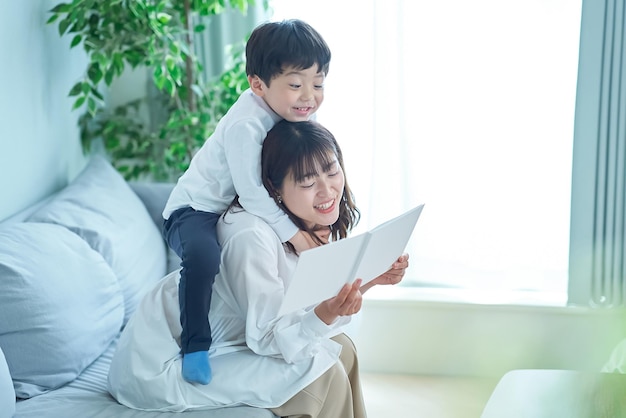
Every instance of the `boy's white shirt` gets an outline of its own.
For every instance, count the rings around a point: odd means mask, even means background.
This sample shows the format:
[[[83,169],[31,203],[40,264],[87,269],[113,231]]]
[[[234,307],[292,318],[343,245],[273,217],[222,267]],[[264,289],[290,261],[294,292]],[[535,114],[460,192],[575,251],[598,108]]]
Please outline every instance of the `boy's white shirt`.
[[[222,214],[238,193],[242,206],[249,212],[265,220],[272,228],[283,242],[287,241],[297,233],[298,229],[283,211],[278,207],[261,182],[261,153],[262,145],[268,131],[282,118],[271,109],[263,99],[247,88],[218,124],[215,131],[192,158],[189,168],[179,179],[170,196],[163,212],[163,218],[168,219],[172,212],[182,207],[191,207],[196,210]]]

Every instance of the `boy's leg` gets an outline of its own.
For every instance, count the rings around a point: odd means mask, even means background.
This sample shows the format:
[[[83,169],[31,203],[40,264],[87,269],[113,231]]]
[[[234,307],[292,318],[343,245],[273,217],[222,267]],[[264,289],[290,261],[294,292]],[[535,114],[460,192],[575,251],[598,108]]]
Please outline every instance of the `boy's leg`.
[[[180,318],[182,327],[181,342],[181,351],[183,355],[183,377],[190,382],[205,384],[209,383],[211,379],[211,372],[208,357],[208,351],[212,341],[208,316],[214,279],[219,270],[220,256],[220,247],[217,240],[216,225],[219,215],[186,208],[175,211],[165,223],[164,228],[164,235],[168,243],[179,256],[182,261],[181,277],[179,287]]]

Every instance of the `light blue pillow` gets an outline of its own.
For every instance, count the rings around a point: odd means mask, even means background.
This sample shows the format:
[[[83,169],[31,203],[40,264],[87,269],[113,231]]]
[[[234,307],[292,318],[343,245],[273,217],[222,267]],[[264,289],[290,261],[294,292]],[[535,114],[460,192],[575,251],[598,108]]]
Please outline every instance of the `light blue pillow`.
[[[114,273],[103,258],[74,233],[58,225],[35,223],[18,223],[0,227],[0,346],[4,352],[18,398],[28,398],[59,387],[73,380],[91,363],[100,356],[118,334],[122,323],[124,313],[122,292]]]
[[[93,157],[78,177],[47,204],[29,217],[29,221],[54,223],[64,226],[74,232],[82,238],[107,261],[118,278],[124,295],[125,311],[125,324],[144,294],[166,274],[166,249],[160,231],[154,223],[144,205],[119,173],[103,157]]]
[[[2,348],[0,346],[0,418],[9,418],[14,416],[16,407],[15,406],[16,401],[15,393],[9,371]]]

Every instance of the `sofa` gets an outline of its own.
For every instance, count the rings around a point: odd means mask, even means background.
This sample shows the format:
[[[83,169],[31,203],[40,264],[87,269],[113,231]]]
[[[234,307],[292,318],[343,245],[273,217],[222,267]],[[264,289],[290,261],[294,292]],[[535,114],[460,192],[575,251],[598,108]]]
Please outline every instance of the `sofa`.
[[[0,418],[99,417],[270,418],[274,416],[270,411],[246,406],[208,410],[192,410],[182,414],[132,410],[118,403],[107,391],[107,372],[121,331],[144,294],[169,271],[178,268],[179,260],[165,245],[160,233],[161,211],[173,185],[153,183],[127,183],[105,158],[96,156],[89,160],[85,168],[70,184],[52,196],[0,223]]]

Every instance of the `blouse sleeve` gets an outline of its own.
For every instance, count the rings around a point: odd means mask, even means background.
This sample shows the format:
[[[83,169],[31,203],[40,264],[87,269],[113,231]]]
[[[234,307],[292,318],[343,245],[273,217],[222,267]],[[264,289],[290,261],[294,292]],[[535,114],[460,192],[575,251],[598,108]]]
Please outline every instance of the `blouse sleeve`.
[[[285,267],[286,260],[283,247],[278,238],[269,228],[249,228],[231,237],[222,249],[223,261],[222,265],[224,277],[228,277],[235,301],[246,318],[246,343],[251,350],[260,355],[282,357],[290,364],[313,356],[321,350],[337,351],[336,343],[329,338],[341,332],[341,327],[350,322],[350,317],[341,317],[329,326],[319,319],[312,308],[295,312],[279,317],[278,312],[284,297],[286,277],[280,276],[291,269]]]

